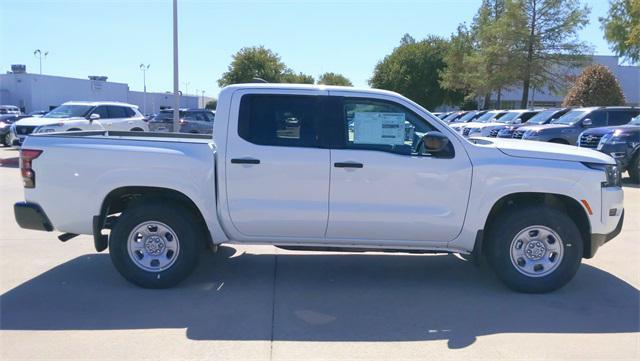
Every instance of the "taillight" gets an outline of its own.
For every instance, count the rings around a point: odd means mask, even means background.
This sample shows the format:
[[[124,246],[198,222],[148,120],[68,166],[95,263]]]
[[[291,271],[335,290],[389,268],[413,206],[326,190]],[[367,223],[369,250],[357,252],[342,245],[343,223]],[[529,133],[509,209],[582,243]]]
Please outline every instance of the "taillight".
[[[32,161],[38,157],[43,152],[42,150],[22,149],[20,152],[20,162],[21,174],[23,179],[23,183],[25,188],[35,188],[35,172],[32,168]]]

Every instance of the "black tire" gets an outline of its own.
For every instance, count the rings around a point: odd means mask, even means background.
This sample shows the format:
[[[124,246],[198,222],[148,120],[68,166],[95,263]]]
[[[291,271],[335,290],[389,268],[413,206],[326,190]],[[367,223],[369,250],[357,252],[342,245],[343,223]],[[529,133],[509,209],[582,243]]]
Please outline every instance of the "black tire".
[[[583,253],[583,241],[580,233],[574,221],[563,212],[552,208],[541,206],[529,206],[519,209],[510,209],[498,216],[489,229],[485,250],[487,259],[499,278],[510,288],[518,292],[531,293],[545,293],[559,289],[569,282],[575,275],[580,265]],[[550,229],[559,235],[563,255],[555,269],[549,274],[539,277],[529,276],[520,272],[511,257],[511,246],[518,234],[530,226],[542,226]]]
[[[639,150],[630,163],[628,168],[628,172],[630,176],[632,182],[636,184],[640,184],[640,150]]]
[[[11,145],[10,138],[10,133],[8,133],[3,136],[2,137],[1,141],[4,147],[9,147]]]
[[[134,128],[133,128],[129,131],[135,132],[139,132],[143,131],[143,129],[136,127]]]
[[[112,231],[109,240],[110,257],[115,267],[124,278],[140,287],[157,289],[172,287],[187,278],[196,267],[198,261],[199,253],[202,248],[202,227],[194,221],[195,218],[190,210],[178,204],[165,201],[151,200],[147,201],[141,200],[128,208],[122,213]],[[139,267],[129,255],[128,242],[129,235],[141,224],[150,221],[160,222],[170,227],[172,231],[176,234],[179,245],[179,251],[173,264],[164,270],[153,272]]]
[[[81,129],[77,128],[72,128],[70,129],[66,130],[68,131],[81,131]]]

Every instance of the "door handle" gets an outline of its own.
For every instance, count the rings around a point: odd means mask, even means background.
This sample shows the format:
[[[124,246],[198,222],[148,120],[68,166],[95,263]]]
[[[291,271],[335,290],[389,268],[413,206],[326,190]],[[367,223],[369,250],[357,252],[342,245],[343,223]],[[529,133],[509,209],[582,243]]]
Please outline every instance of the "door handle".
[[[260,160],[259,159],[245,158],[233,158],[235,159],[231,159],[231,163],[234,164],[260,164]]]
[[[334,162],[334,167],[339,168],[363,168],[363,164],[362,163],[352,162],[336,162],[335,164]]]

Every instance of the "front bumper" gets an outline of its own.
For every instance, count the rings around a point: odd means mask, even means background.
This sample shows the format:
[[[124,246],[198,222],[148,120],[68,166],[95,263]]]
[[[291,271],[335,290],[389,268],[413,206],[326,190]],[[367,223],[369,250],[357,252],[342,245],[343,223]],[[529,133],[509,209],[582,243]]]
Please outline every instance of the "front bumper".
[[[24,202],[19,202],[14,204],[14,213],[16,221],[21,228],[44,231],[53,231],[53,227],[44,210],[36,203]]]
[[[598,248],[605,244],[607,242],[614,238],[621,232],[624,220],[624,209],[616,227],[612,232],[605,234],[591,234],[590,248],[586,250],[585,258],[592,258],[595,254]]]

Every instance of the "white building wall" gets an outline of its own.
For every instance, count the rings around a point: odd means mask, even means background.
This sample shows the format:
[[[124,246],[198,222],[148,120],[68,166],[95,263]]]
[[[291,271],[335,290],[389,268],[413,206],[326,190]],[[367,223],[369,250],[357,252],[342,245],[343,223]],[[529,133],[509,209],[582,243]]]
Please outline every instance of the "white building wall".
[[[48,110],[68,101],[117,101],[130,103],[139,106],[140,110],[144,112],[144,92],[130,91],[128,85],[124,83],[101,81],[25,73],[19,74],[10,73],[8,74],[0,74],[0,104],[15,105],[21,108],[26,112],[41,110]],[[161,109],[173,107],[173,98],[171,93],[157,93],[147,92],[146,101],[147,113],[156,113]],[[180,103],[182,108],[198,108],[198,96],[182,96]]]

